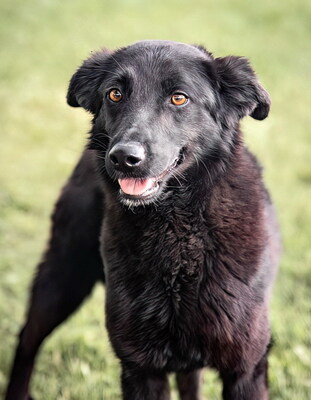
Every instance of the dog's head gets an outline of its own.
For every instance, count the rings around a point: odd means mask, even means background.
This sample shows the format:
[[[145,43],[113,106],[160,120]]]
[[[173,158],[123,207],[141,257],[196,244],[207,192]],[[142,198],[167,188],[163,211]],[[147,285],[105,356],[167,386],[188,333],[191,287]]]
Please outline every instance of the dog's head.
[[[247,115],[260,120],[268,115],[270,103],[269,96],[259,83],[246,58],[234,57],[215,58],[203,48],[174,42],[162,41],[143,41],[114,52],[104,50],[96,53],[86,60],[72,77],[67,96],[68,104],[75,107],[82,106],[94,115],[90,146],[96,149],[107,176],[119,192],[121,201],[131,205],[147,204],[154,201],[169,188],[171,182],[186,173],[192,166],[203,165],[206,169],[214,162],[228,158],[232,150],[240,119]]]

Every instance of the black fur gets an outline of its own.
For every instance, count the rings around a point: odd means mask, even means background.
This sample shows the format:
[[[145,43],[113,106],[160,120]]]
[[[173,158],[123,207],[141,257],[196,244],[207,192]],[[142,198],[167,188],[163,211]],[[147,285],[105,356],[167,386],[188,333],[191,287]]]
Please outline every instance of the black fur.
[[[72,107],[82,106],[94,115],[89,145],[63,192],[55,209],[51,241],[35,280],[26,324],[21,334],[6,399],[25,400],[28,395],[28,384],[35,356],[43,339],[76,308],[89,293],[95,281],[103,278],[101,259],[105,269],[107,326],[112,345],[122,364],[122,391],[124,400],[169,400],[167,374],[175,371],[181,400],[199,400],[200,370],[205,366],[216,368],[223,382],[223,398],[227,400],[268,400],[267,367],[267,351],[270,341],[268,314],[268,299],[276,268],[279,251],[278,229],[272,205],[262,181],[260,168],[254,156],[245,148],[239,128],[240,118],[249,115],[260,120],[268,115],[270,104],[269,96],[259,83],[247,60],[239,57],[215,58],[203,48],[167,41],[143,41],[115,52],[99,51],[84,62],[71,79],[67,99]],[[139,183],[152,179],[151,192],[131,193],[120,189],[124,180],[136,178]],[[175,93],[183,93],[188,99],[185,105],[175,106],[170,97]],[[123,95],[121,102],[112,102],[108,96],[110,89],[118,89]],[[122,159],[116,159],[116,149],[122,149]]]

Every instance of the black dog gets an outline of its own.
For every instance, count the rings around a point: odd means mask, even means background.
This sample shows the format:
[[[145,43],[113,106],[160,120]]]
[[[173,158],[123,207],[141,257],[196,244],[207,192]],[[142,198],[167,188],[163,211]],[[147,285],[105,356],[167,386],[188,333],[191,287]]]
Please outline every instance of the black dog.
[[[239,120],[247,114],[260,121],[268,116],[270,103],[269,96],[259,83],[247,60],[239,57],[214,58],[205,48],[165,41],[143,41],[115,52],[103,51],[93,54],[72,76],[67,97],[69,105],[76,107],[82,106],[94,115],[89,145],[65,188],[56,206],[50,243],[34,283],[27,321],[21,333],[6,398],[10,400],[29,400],[28,385],[38,347],[47,335],[82,303],[97,280],[106,280],[106,296],[107,326],[112,345],[121,362],[123,400],[169,399],[167,374],[175,371],[181,400],[199,400],[200,370],[205,366],[216,368],[223,382],[223,398],[233,400],[268,400],[267,375],[267,356],[270,340],[268,316],[268,299],[276,268],[279,250],[278,230],[271,201],[262,181],[260,166],[244,145],[239,127]]]

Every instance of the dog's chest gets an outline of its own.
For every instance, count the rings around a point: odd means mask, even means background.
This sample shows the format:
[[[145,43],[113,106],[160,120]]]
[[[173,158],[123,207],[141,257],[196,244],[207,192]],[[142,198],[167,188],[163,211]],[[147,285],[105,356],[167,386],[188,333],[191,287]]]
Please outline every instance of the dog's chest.
[[[197,292],[197,286],[201,280],[206,254],[212,247],[211,240],[208,234],[208,226],[202,215],[196,216],[180,211],[171,211],[169,215],[154,214],[152,218],[134,220],[134,224],[126,223],[121,226],[108,225],[104,231],[103,255],[106,268],[108,282],[113,285],[114,277],[127,283],[128,291],[131,292],[131,287],[135,287],[135,294],[144,293],[146,288],[153,286],[163,296],[170,298],[177,312],[179,303],[183,301],[183,293],[186,301],[189,297],[188,292],[194,296]]]
[[[104,227],[104,246],[103,251],[107,275],[107,322],[112,342],[117,351],[123,350],[149,361],[153,364],[167,364],[174,354],[180,356],[179,364],[191,362],[188,355],[190,350],[195,363],[201,364],[203,356],[199,351],[199,334],[200,318],[198,311],[199,289],[205,266],[206,254],[211,246],[206,222],[202,216],[198,219],[183,213],[172,213],[168,216],[155,215],[153,219],[139,221],[131,226],[123,227],[121,236],[111,227]],[[132,353],[134,347],[137,352]]]

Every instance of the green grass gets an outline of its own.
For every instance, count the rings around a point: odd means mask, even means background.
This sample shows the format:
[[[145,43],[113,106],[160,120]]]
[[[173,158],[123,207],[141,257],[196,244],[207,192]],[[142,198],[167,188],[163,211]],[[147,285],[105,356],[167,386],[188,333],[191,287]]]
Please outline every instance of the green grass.
[[[212,1],[196,0],[149,1],[143,0],[2,0],[0,4],[0,108],[1,112],[0,181],[0,255],[0,397],[4,390],[16,340],[23,319],[29,286],[35,266],[48,236],[50,213],[60,187],[70,172],[83,147],[90,124],[90,117],[80,109],[70,109],[65,102],[67,83],[74,70],[90,51],[104,46],[114,48],[142,39],[157,38],[204,44],[217,55],[235,54],[249,57],[264,85],[271,94],[273,104],[270,117],[262,122],[246,119],[243,123],[247,143],[265,165],[265,179],[276,203],[282,229],[284,253],[272,301],[271,316],[275,344],[270,357],[271,398],[277,400],[308,400],[311,392],[310,316],[311,294],[311,210],[310,206],[311,190],[310,147],[311,114],[309,110],[311,102],[310,74],[311,6],[308,0],[289,0],[282,2],[271,0],[216,0]],[[105,297],[101,287],[97,287],[84,306],[46,342],[39,357],[32,385],[34,395],[45,400],[119,399],[119,366],[110,347],[104,327],[103,303]],[[204,394],[211,400],[220,398],[220,386],[215,373],[205,372]]]

